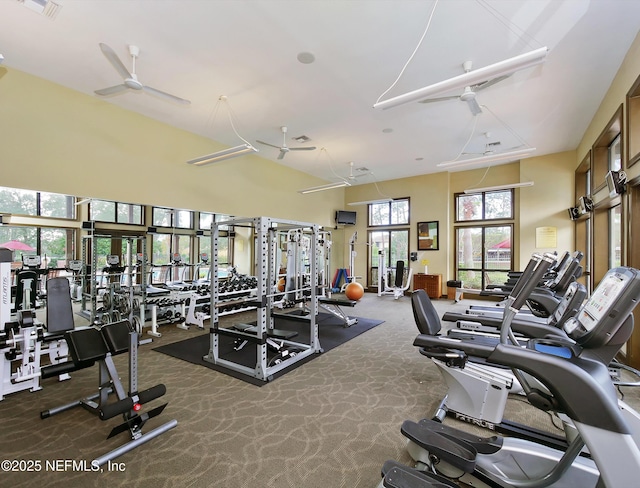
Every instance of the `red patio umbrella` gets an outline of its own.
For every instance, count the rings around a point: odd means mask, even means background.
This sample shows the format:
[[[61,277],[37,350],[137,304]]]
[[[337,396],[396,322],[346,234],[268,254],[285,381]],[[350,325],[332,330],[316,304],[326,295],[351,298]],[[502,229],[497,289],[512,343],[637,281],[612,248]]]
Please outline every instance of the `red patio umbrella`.
[[[10,240],[10,241],[0,244],[0,247],[9,249],[13,251],[17,250],[22,251],[35,251],[35,249],[30,246],[29,245],[19,241],[14,240]]]

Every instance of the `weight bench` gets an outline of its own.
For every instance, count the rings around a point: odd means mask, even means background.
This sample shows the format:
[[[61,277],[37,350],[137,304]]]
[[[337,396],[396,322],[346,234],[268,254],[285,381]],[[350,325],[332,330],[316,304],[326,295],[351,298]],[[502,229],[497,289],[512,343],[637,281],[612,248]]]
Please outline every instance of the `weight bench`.
[[[162,396],[166,393],[166,388],[162,383],[140,392],[137,391],[137,348],[138,334],[132,330],[128,321],[124,320],[104,325],[99,329],[92,327],[81,328],[66,332],[65,337],[73,362],[63,363],[56,366],[58,373],[66,367],[66,371],[80,370],[99,362],[99,382],[98,393],[71,403],[40,412],[42,420],[80,405],[98,416],[102,420],[108,420],[119,414],[123,415],[124,423],[113,428],[107,439],[128,430],[131,437],[131,441],[93,461],[92,465],[100,466],[169,430],[177,425],[177,420],[172,420],[147,433],[142,434],[142,428],[148,420],[159,415],[167,405],[166,403],[142,414],[142,405]],[[128,352],[130,356],[129,394],[126,393],[118,374],[112,356]],[[117,401],[108,402],[109,393],[116,393]]]
[[[355,307],[357,301],[353,300],[329,298],[324,297],[318,299],[318,301],[320,308],[333,315],[342,321],[344,328],[349,327],[357,323],[357,318],[347,316],[340,307],[344,306],[349,307]]]

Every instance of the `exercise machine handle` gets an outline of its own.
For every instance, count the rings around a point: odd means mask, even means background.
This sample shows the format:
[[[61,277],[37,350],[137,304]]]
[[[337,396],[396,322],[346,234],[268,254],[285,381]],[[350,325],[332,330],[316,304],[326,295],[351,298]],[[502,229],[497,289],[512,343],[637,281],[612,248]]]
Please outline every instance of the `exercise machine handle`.
[[[520,309],[551,265],[555,261],[555,257],[553,255],[546,253],[530,276],[520,289],[511,306],[511,308],[516,311]],[[523,275],[522,280],[525,276]]]
[[[526,275],[524,273],[520,280],[524,282],[514,300],[505,307],[500,333],[500,342],[506,344],[510,341],[514,344],[518,344],[511,329],[511,324],[515,316],[530,295],[540,279],[556,259],[552,254],[546,253],[540,260],[537,266]]]
[[[140,405],[162,396],[166,393],[166,388],[164,384],[159,384],[137,394],[137,401],[132,397],[127,397],[119,401],[102,406],[100,410],[100,420],[107,420],[119,414],[122,414],[133,409],[136,404]]]
[[[509,296],[510,302],[512,302],[519,295],[520,291],[524,286],[531,276],[534,270],[538,264],[542,259],[542,255],[535,253],[537,254],[533,254],[529,262],[522,273],[520,277],[515,284]]]

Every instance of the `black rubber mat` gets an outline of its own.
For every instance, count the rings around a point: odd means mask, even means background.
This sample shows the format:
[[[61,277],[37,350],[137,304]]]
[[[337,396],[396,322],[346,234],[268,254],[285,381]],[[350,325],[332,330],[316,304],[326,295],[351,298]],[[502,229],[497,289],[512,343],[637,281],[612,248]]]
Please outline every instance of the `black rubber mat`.
[[[267,382],[203,360],[203,356],[208,355],[210,344],[209,334],[203,334],[185,340],[155,348],[153,350],[191,363],[196,364],[224,373],[252,384],[262,386]],[[382,323],[383,321],[361,318],[357,318],[357,323],[349,327],[343,327],[342,323],[337,318],[330,314],[320,313],[317,320],[321,348],[326,352],[348,341]],[[246,345],[239,351],[234,350],[234,339],[230,337],[219,335],[219,357],[251,368],[255,368],[256,358],[256,346],[250,343]],[[309,326],[298,318],[293,320],[282,317],[277,317],[274,324],[276,329],[295,331],[299,334],[290,340],[300,343],[309,344]],[[273,380],[281,376],[316,357],[316,355],[311,355],[297,362],[273,375]]]

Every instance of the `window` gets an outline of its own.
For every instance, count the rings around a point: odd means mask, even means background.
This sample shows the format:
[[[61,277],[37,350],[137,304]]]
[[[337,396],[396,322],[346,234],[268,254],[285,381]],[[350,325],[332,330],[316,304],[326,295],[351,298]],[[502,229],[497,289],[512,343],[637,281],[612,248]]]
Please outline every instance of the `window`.
[[[380,259],[384,259],[384,263],[387,268],[396,268],[397,261],[402,260],[405,264],[405,274],[408,270],[409,264],[409,229],[391,230],[369,231],[370,253],[370,261],[369,282],[376,286],[378,282],[378,270],[380,266]]]
[[[198,228],[201,230],[207,230],[211,229],[212,221],[213,223],[214,214],[210,213],[200,212],[199,215],[199,224]]]
[[[592,176],[591,189],[595,193],[606,186],[605,177],[608,171],[621,169],[621,152],[623,107],[621,105],[596,140],[591,151],[592,155],[591,178]]]
[[[65,267],[67,260],[71,259],[73,255],[72,248],[74,240],[74,229],[21,226],[6,226],[0,226],[0,242],[5,242],[13,240],[18,241],[26,245],[32,249],[18,250],[14,251],[14,261],[22,261],[22,255],[32,255],[36,254],[42,256],[42,267],[49,267],[58,268]]]
[[[185,229],[193,229],[193,211],[172,209],[157,207],[152,208],[152,225],[156,227],[165,227]]]
[[[609,170],[613,171],[617,171],[621,170],[621,135],[619,134],[611,143],[608,147],[608,152]]]
[[[622,263],[621,257],[622,239],[622,230],[621,205],[617,205],[609,210],[609,268],[619,267]]]
[[[462,222],[480,220],[513,219],[514,212],[513,205],[513,189],[504,190],[471,194],[460,194],[456,196],[456,222]]]
[[[0,187],[0,212],[8,213],[18,215],[38,216],[65,219],[71,219],[75,218],[75,211],[74,198],[70,196],[56,193],[39,192],[28,190]]]
[[[513,230],[513,225],[502,225],[498,226],[468,226],[456,228],[456,247],[457,251],[456,268],[456,278],[463,282],[465,288],[476,289],[484,289],[489,285],[494,284],[499,285],[507,281],[507,272],[513,268],[512,240]]]
[[[95,221],[116,223],[123,224],[128,224],[143,225],[143,213],[141,205],[137,205],[112,201],[96,200],[91,200],[90,205],[90,220]]]
[[[455,227],[455,246],[457,253],[455,264],[456,272],[456,279],[463,282],[465,288],[476,289],[485,289],[487,285],[504,283],[507,279],[507,272],[513,268],[512,240],[513,236],[513,223],[483,225],[486,221],[505,220],[512,220],[514,215],[514,193],[512,189],[472,194],[459,194],[455,195],[456,223],[471,223],[475,225],[460,225]]]
[[[379,226],[402,225],[409,225],[409,199],[398,199],[390,202],[370,204],[368,220],[370,227]]]
[[[409,199],[405,198],[382,203],[368,204],[368,221],[370,227],[394,227],[390,229],[382,229],[370,230],[368,235],[369,249],[369,259],[368,282],[373,286],[377,286],[378,280],[378,272],[381,257],[387,268],[395,267],[397,262],[401,260],[405,262],[405,272],[408,271],[409,255],[409,228],[398,228],[398,226],[409,226]]]
[[[152,225],[155,227],[172,227],[172,216],[173,212],[171,209],[154,207],[152,213]]]

